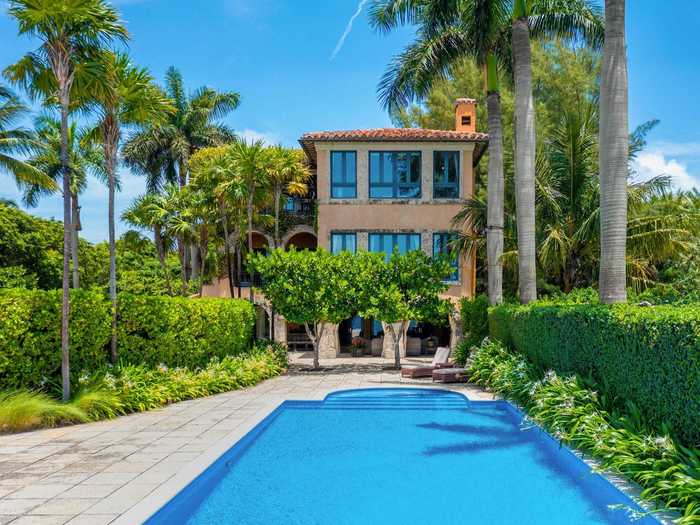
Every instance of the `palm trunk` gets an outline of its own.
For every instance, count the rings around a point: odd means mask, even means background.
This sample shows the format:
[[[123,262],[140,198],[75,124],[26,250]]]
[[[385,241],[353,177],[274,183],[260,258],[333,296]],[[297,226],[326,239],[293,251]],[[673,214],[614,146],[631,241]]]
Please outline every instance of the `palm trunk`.
[[[220,205],[220,212],[224,235],[224,246],[228,280],[230,297],[234,298],[234,277],[231,253],[230,244],[230,240],[228,232],[228,218],[224,205]]]
[[[71,207],[72,224],[71,247],[71,254],[73,266],[72,270],[73,288],[80,288],[79,267],[79,231],[81,230],[80,215],[80,211],[77,193],[71,192],[71,199],[72,202]]]
[[[239,242],[236,251],[236,257],[237,265],[236,269],[237,279],[237,298],[241,299],[242,295],[241,284],[242,274],[241,269],[242,265],[241,256],[241,246]]]
[[[177,237],[179,255],[181,266],[181,291],[183,296],[187,296],[187,283],[188,285],[187,275],[186,260],[185,262],[186,255],[184,249],[185,244],[181,236]]]
[[[67,402],[70,398],[70,374],[69,351],[69,327],[70,305],[69,289],[70,263],[70,251],[72,230],[71,219],[71,176],[69,167],[68,146],[68,129],[69,95],[70,88],[64,78],[64,84],[60,90],[61,124],[60,132],[61,136],[60,157],[63,180],[63,214],[64,228],[63,251],[62,301],[61,336],[61,365],[62,387],[62,399]]]
[[[109,264],[109,292],[111,303],[111,334],[110,355],[112,364],[117,364],[117,287],[116,262],[115,204],[117,151],[119,136],[119,129],[114,117],[109,115],[105,121],[104,128],[104,136],[103,140],[108,180],[108,220]]]
[[[160,226],[154,226],[154,241],[156,249],[158,259],[166,281],[166,285],[167,289],[169,295],[172,295],[172,287],[171,282],[170,275],[168,271],[166,262],[165,249]]]
[[[275,248],[280,248],[279,225],[280,204],[281,194],[281,188],[275,188],[274,193],[274,236]]]
[[[527,18],[522,17],[515,20],[512,27],[512,43],[514,64],[516,109],[515,114],[516,123],[515,127],[516,149],[515,169],[516,181],[516,204],[517,218],[519,290],[521,303],[526,304],[537,299],[536,280],[535,200],[535,150],[536,146],[534,106],[532,92],[532,69],[529,28]]]
[[[502,303],[503,297],[502,289],[503,277],[502,257],[503,251],[504,199],[503,150],[500,94],[496,91],[490,91],[487,95],[488,125],[489,139],[488,192],[487,243],[487,265],[489,302],[492,306]]]
[[[178,239],[178,249],[181,254],[182,261],[185,279],[186,283],[191,278],[192,272],[192,268],[190,262],[190,246],[184,243],[184,239]],[[178,162],[178,180],[180,191],[187,185],[187,161],[181,158]]]
[[[599,286],[600,299],[602,303],[626,302],[626,262],[628,141],[628,88],[625,25],[625,0],[605,0],[605,40],[601,71],[600,108],[600,151],[599,155],[601,256]]]
[[[191,279],[196,281],[196,280],[200,279],[201,274],[200,259],[200,251],[198,247],[195,243],[189,245],[190,262],[191,272]]]
[[[248,198],[247,208],[248,226],[248,255],[249,257],[253,252],[253,194],[251,191],[251,194]],[[249,298],[251,302],[254,302],[253,282],[253,276],[248,269],[250,276]]]

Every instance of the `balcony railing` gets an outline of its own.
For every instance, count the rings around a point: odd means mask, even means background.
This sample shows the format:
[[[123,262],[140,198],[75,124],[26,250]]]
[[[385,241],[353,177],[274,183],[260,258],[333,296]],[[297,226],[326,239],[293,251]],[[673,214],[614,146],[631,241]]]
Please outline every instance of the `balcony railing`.
[[[288,197],[285,203],[283,210],[286,214],[297,216],[307,216],[312,214],[314,204],[312,199],[295,197]]]

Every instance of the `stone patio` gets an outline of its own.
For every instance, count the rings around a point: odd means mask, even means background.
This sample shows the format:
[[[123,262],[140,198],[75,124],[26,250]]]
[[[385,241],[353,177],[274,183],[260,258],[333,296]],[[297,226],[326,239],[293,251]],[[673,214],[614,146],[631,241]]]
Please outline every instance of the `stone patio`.
[[[406,380],[400,378],[398,372],[386,368],[393,361],[380,358],[340,358],[321,362],[323,371],[308,371],[311,361],[311,354],[290,354],[290,372],[285,375],[264,382],[252,388],[175,404],[159,410],[135,414],[108,421],[12,435],[0,435],[0,525],[109,524],[127,525],[141,523],[244,435],[284,400],[304,400],[323,399],[329,392],[340,389],[401,385],[434,387],[430,380]],[[491,395],[473,385],[440,386],[463,392],[471,399],[493,399]],[[406,361],[423,362],[430,359],[413,358]]]

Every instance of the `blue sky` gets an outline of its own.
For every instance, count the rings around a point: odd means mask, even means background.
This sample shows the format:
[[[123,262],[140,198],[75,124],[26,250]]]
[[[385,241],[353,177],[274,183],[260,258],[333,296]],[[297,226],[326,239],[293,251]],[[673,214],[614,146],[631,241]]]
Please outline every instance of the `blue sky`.
[[[129,48],[135,62],[149,68],[158,80],[171,64],[180,69],[190,90],[205,84],[221,90],[235,90],[241,94],[241,106],[227,121],[240,134],[294,146],[298,137],[306,131],[390,126],[390,120],[377,102],[376,86],[387,63],[413,36],[408,28],[387,36],[376,34],[368,26],[366,12],[368,2],[360,0],[115,0],[132,36]],[[694,92],[700,84],[700,41],[696,37],[700,17],[692,2],[671,2],[673,9],[660,9],[657,0],[628,0],[628,39],[630,67],[630,128],[654,117],[662,121],[651,136],[650,148],[639,157],[637,168],[641,178],[668,173],[682,189],[700,185],[700,105]],[[106,189],[93,180],[82,199],[84,236],[93,242],[106,239]],[[16,25],[2,10],[0,17],[0,64],[3,68],[34,47],[30,40],[16,37]],[[118,212],[144,189],[142,179],[123,172],[123,190],[117,199]],[[31,212],[46,217],[62,217],[59,198],[46,198]],[[8,177],[1,177],[0,196],[19,200],[17,191]],[[349,31],[348,23],[362,6]],[[120,225],[118,234],[127,228]]]

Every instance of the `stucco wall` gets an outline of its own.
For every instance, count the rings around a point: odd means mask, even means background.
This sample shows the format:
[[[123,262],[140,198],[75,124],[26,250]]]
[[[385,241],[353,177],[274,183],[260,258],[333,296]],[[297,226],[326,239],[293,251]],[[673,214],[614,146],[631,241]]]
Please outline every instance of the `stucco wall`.
[[[420,232],[423,251],[432,256],[433,233],[450,231],[452,219],[462,206],[463,200],[473,195],[474,177],[472,163],[473,143],[428,142],[424,143],[361,143],[355,142],[337,143],[316,143],[317,160],[318,216],[318,245],[329,250],[332,231],[351,231],[357,233],[357,249],[368,249],[368,232]],[[421,151],[421,199],[369,199],[369,176],[368,167],[370,151]],[[330,199],[330,151],[348,150],[357,152],[357,199]],[[460,199],[449,199],[433,200],[433,151],[460,151]],[[460,263],[459,282],[449,288],[447,294],[454,296],[473,295],[475,263],[468,258],[462,258]]]

